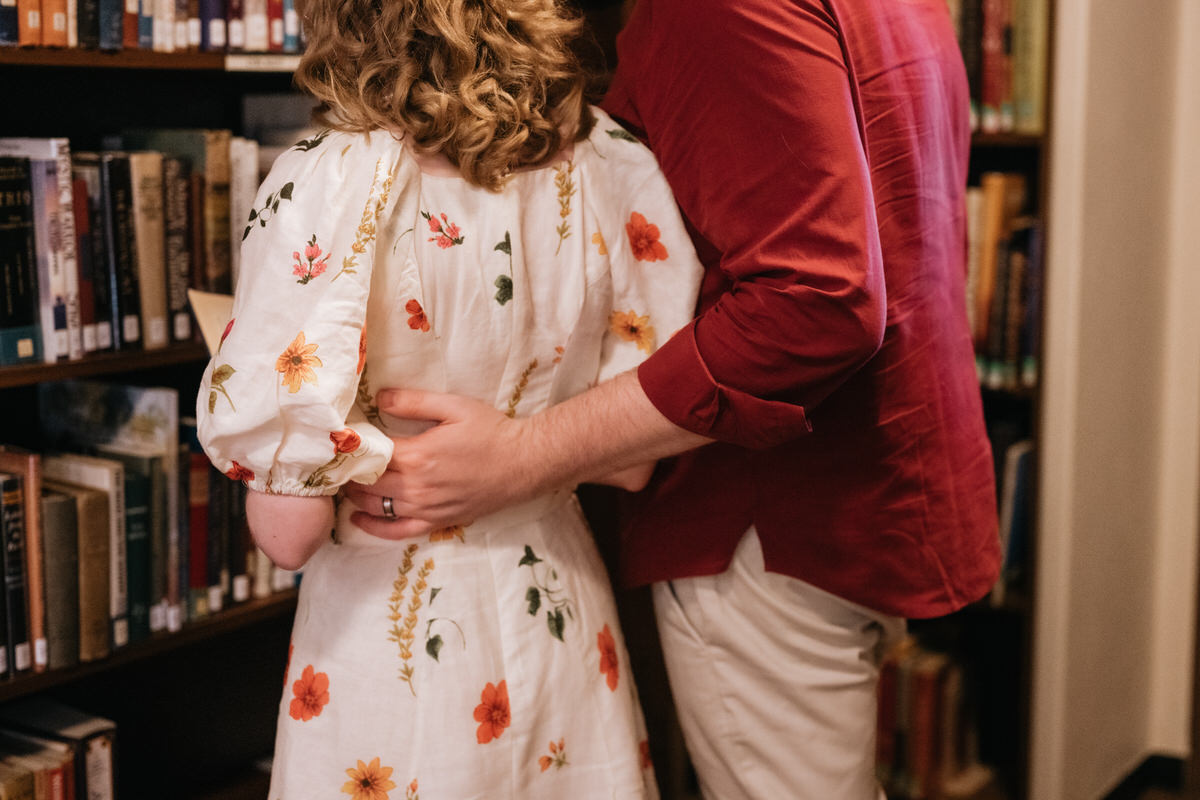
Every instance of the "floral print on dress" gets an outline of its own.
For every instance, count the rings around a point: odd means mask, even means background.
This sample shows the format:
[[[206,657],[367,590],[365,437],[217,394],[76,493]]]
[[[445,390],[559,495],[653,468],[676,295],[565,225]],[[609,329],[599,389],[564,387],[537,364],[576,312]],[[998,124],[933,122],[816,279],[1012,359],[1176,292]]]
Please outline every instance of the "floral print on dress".
[[[465,530],[463,526],[458,525],[440,528],[433,530],[429,535],[429,542],[450,541],[456,539],[465,542]]]
[[[559,215],[562,221],[555,229],[559,239],[555,252],[557,256],[564,240],[570,236],[570,228],[568,220],[571,210],[570,204],[571,198],[576,192],[576,188],[572,175],[574,166],[573,162],[568,160],[562,165],[555,168],[555,182],[559,206]]]
[[[430,325],[427,317],[420,303],[415,299],[411,299],[406,302],[405,308],[406,312],[410,315],[407,323],[410,329],[421,332],[426,332],[430,331]]]
[[[599,231],[592,233],[591,242],[597,246],[597,254],[602,256],[608,254],[607,247],[603,236]]]
[[[652,261],[666,260],[668,256],[667,248],[660,242],[660,231],[657,225],[648,222],[644,216],[637,212],[632,212],[626,228],[632,251],[636,259],[642,261]]]
[[[231,467],[223,474],[232,481],[255,481],[255,473],[251,470],[241,465],[234,459]]]
[[[476,735],[478,744],[486,744],[500,737],[511,724],[509,699],[505,680],[501,680],[498,684],[487,683],[481,694],[481,701],[474,711],[474,720],[480,723]]]
[[[405,800],[419,800],[418,791],[418,782],[415,778],[406,789]]]
[[[612,311],[609,320],[609,330],[624,341],[634,342],[639,349],[647,353],[653,352],[655,335],[655,329],[650,323],[649,317],[639,315],[633,310],[627,311]]]
[[[449,221],[446,213],[440,213],[440,218],[422,210],[420,214],[428,222],[431,232],[435,234],[427,240],[436,243],[439,248],[448,250],[451,246],[464,244],[464,237],[460,229],[457,225]]]
[[[564,641],[563,634],[567,619],[574,620],[573,604],[570,599],[561,596],[562,588],[551,584],[558,581],[557,571],[537,556],[529,545],[525,545],[524,554],[517,566],[529,566],[534,584],[528,587],[525,597],[529,616],[536,616],[545,602],[547,626],[551,634],[560,641]],[[538,564],[543,565],[539,571]]]
[[[366,252],[367,245],[376,239],[378,218],[386,205],[395,174],[389,172],[382,182],[379,181],[382,158],[376,162],[368,197],[356,233],[355,241],[351,246],[351,255],[344,257],[341,270],[333,278],[334,282],[344,274],[357,274],[357,258]],[[376,183],[380,183],[378,195],[375,190]]]
[[[559,770],[567,764],[565,749],[565,740],[560,738],[557,742],[551,741],[548,747],[549,751],[549,755],[542,755],[539,759],[540,772],[545,772],[552,766]]]
[[[292,274],[297,277],[297,282],[303,286],[326,271],[330,254],[323,253],[316,240],[317,238],[315,232],[305,245],[302,258],[300,251],[293,251],[292,256],[294,261],[292,267]]]
[[[397,786],[390,778],[393,772],[393,767],[382,766],[380,757],[376,757],[368,765],[358,759],[357,766],[344,770],[350,779],[343,784],[342,792],[351,795],[351,800],[388,800],[388,792]]]
[[[495,280],[493,285],[497,287],[497,291],[494,296],[498,303],[503,306],[513,297],[512,256],[512,248],[510,232],[506,230],[504,238],[494,246],[493,250],[501,252],[508,256],[508,274],[501,274]]]
[[[307,344],[304,331],[300,331],[286,350],[277,359],[275,370],[283,375],[282,385],[287,386],[290,393],[297,393],[305,382],[317,385],[319,380],[313,368],[323,366],[321,359],[314,354],[320,345],[315,344]]]
[[[290,180],[282,186],[279,190],[268,195],[261,209],[250,209],[248,221],[241,237],[243,241],[247,238],[257,222],[258,227],[265,227],[267,223],[278,211],[281,200],[291,201],[294,185]]]
[[[523,372],[508,402],[508,407],[505,413],[509,418],[515,418],[517,407],[528,384],[531,375],[538,365],[538,361],[535,357]]]
[[[404,601],[409,584],[409,575],[415,565],[414,557],[420,547],[411,543],[405,550],[388,603],[388,617],[392,625],[387,638],[397,643],[401,662],[399,678],[407,684],[412,695],[416,696],[414,679],[413,650],[419,618],[418,613],[426,603],[421,597],[428,586],[428,580],[435,567],[434,558],[426,559],[417,571],[407,605]],[[431,617],[425,622],[425,652],[436,661],[440,661],[439,655],[444,642],[440,634],[433,633],[433,626],[440,622],[448,622],[456,628],[465,648],[467,643],[461,629],[454,620],[442,617]],[[441,590],[437,586],[429,590],[428,604],[430,608]]]
[[[619,664],[615,640],[608,625],[606,623],[603,628],[597,635],[597,647],[599,651],[599,672],[605,676],[606,684],[611,691],[616,691],[619,678]]]
[[[366,344],[366,326],[363,325],[360,336],[358,352],[358,360],[356,370],[356,374],[362,375],[366,364],[367,347]]]
[[[650,752],[649,743],[647,739],[644,739],[639,742],[639,750],[640,764],[643,769],[652,769],[653,764]]]
[[[315,672],[313,665],[307,665],[304,669],[300,678],[293,683],[292,691],[294,696],[289,707],[289,713],[292,718],[299,721],[307,722],[320,715],[325,706],[329,703],[330,697],[329,688],[330,682],[327,674],[323,672]]]
[[[225,397],[232,411],[236,412],[236,408],[227,390],[224,385],[226,381],[236,373],[235,369],[227,364],[215,365],[209,380],[208,410],[210,414],[215,412],[218,396],[218,392]]]

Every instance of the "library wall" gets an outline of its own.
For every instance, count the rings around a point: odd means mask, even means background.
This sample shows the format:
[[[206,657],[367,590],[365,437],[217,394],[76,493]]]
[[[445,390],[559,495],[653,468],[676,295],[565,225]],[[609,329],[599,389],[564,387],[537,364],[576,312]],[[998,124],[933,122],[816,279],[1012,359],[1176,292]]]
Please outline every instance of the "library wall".
[[[1154,700],[1162,696],[1154,660],[1167,625],[1186,640],[1177,620],[1157,620],[1162,551],[1160,475],[1165,443],[1175,433],[1166,427],[1168,297],[1171,293],[1170,225],[1175,152],[1174,113],[1179,2],[1147,3],[1107,0],[1065,0],[1057,5],[1055,99],[1051,161],[1049,262],[1055,266],[1048,281],[1040,539],[1034,676],[1032,798],[1071,800],[1100,797],[1154,749]],[[1192,604],[1192,594],[1176,594],[1177,605]]]
[[[1196,314],[1196,301],[1200,296],[1200,227],[1196,223],[1196,194],[1200,187],[1200,156],[1194,144],[1200,140],[1200,8],[1200,3],[1184,2],[1178,19],[1177,66],[1175,76],[1171,206],[1165,351],[1165,382],[1162,412],[1164,438],[1159,480],[1159,549],[1156,568],[1155,620],[1150,731],[1152,748],[1157,752],[1183,756],[1189,751],[1190,703],[1195,625],[1197,538],[1200,528],[1200,356],[1200,314]]]

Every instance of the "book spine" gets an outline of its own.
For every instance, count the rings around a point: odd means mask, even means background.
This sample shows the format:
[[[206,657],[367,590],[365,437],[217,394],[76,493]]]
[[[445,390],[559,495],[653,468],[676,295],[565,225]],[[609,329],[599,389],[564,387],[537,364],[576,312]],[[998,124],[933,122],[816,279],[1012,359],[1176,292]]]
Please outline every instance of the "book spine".
[[[164,233],[162,154],[157,152],[146,151],[129,154],[137,283],[142,329],[142,346],[147,350],[164,348],[170,341],[167,317],[166,276]]]
[[[139,49],[139,0],[124,0],[122,19],[122,48],[127,49]]]
[[[151,478],[127,469],[125,475],[125,538],[129,624],[129,641],[134,642],[144,639],[150,635],[151,577]]]
[[[174,51],[185,51],[189,50],[188,37],[188,0],[171,0],[173,7],[172,11],[173,19],[172,43]]]
[[[230,197],[231,167],[230,162],[231,134],[229,130],[218,129],[205,131],[204,209],[205,225],[206,274],[210,291],[228,294],[233,290],[231,274],[231,212]]]
[[[18,18],[18,43],[22,46],[40,46],[42,35],[42,21],[41,0],[17,0]]]
[[[253,544],[245,511],[246,494],[248,490],[243,483],[237,482],[230,485],[230,546],[229,563],[231,600],[235,603],[241,603],[250,599],[252,592],[252,553]]]
[[[15,45],[19,43],[19,30],[17,0],[0,0],[0,46]]]
[[[172,542],[173,561],[168,567],[172,570],[168,584],[168,631],[178,631],[187,619],[190,576],[190,518],[191,514],[190,473],[191,450],[187,442],[181,441],[176,453],[177,462],[178,497],[176,534]]]
[[[1041,135],[1044,131],[1044,115],[1046,76],[1048,9],[1047,0],[1013,0],[1013,129],[1022,134]]]
[[[229,500],[231,482],[210,466],[208,486],[209,490],[209,507],[206,563],[207,607],[208,613],[217,613],[224,607],[225,587],[228,580]]]
[[[72,183],[73,198],[72,207],[74,219],[77,273],[77,291],[83,351],[89,353],[99,349],[96,318],[91,213],[86,180],[73,176]]]
[[[85,49],[96,49],[100,47],[100,16],[98,0],[77,0],[77,21],[76,26],[78,46]]]
[[[97,18],[97,44],[100,50],[114,51],[122,49],[124,34],[124,0],[96,0]]]
[[[69,45],[68,28],[68,10],[66,0],[42,0],[42,45],[46,46],[65,47]]]
[[[1041,225],[1036,222],[1030,234],[1024,304],[1024,314],[1022,323],[1020,351],[1020,385],[1027,388],[1036,387],[1038,379],[1038,365],[1040,349],[1041,314],[1043,284],[1043,254],[1044,240]]]
[[[91,287],[95,320],[94,334],[97,351],[107,351],[113,348],[114,318],[114,303],[111,292],[111,278],[109,272],[109,252],[106,245],[106,225],[100,162],[93,154],[76,157],[73,167],[74,175],[84,182],[86,189],[86,214],[88,222],[90,247]]]
[[[3,303],[0,307],[0,366],[36,362],[42,360],[42,338],[39,322],[39,302],[37,286],[37,268],[34,238],[33,206],[29,160],[21,157],[0,157],[0,277]]]
[[[7,612],[8,672],[14,674],[29,670],[33,665],[29,629],[25,556],[24,503],[21,477],[9,474],[0,481],[0,523],[3,529],[4,586],[5,602]]]
[[[180,0],[187,5],[185,15],[187,30],[187,50],[192,51],[198,51],[202,49],[203,38],[199,0]]]
[[[151,0],[152,10],[152,49],[157,52],[173,52],[175,48],[175,0]]]
[[[95,490],[92,494],[83,493],[77,497],[77,547],[79,554],[79,657],[82,662],[89,662],[107,657],[111,650],[111,580],[110,571],[113,560],[110,528],[112,512],[108,507],[108,497]]]
[[[982,67],[983,63],[982,52],[983,30],[983,0],[962,0],[960,23],[960,44],[969,86],[971,130],[978,130],[980,126],[982,95]]]
[[[1005,236],[996,246],[996,268],[987,324],[988,328],[984,360],[984,385],[993,389],[1003,388],[1003,357],[1008,315],[1007,302],[1009,295],[1008,286],[1010,279],[1012,260],[1011,237]]]
[[[165,157],[163,163],[163,173],[165,205],[165,254],[168,277],[167,284],[167,311],[172,341],[190,341],[192,337],[191,319],[187,296],[190,274],[188,193],[190,165],[187,161],[174,157]]]
[[[1007,286],[1006,315],[1000,380],[1004,389],[1016,389],[1019,385],[1021,327],[1024,315],[1023,305],[1027,278],[1029,233],[1027,229],[1022,231],[1020,236],[1014,235],[1011,243],[1009,257],[1009,272]]]
[[[73,180],[69,142],[65,138],[56,140],[55,148],[56,156],[55,162],[57,193],[56,223],[53,228],[52,242],[55,247],[64,277],[67,331],[68,359],[75,360],[83,357],[82,327],[80,317],[77,254],[75,228]]]
[[[1012,6],[1010,0],[984,0],[983,7],[982,68],[982,94],[981,129],[990,133],[1012,130],[1012,84],[1011,39]]]
[[[188,525],[189,599],[189,619],[203,617],[207,612],[208,580],[207,576],[208,540],[210,509],[209,503],[211,466],[205,454],[189,448],[188,491],[189,521]]]
[[[238,52],[246,50],[245,0],[225,0],[225,15],[227,30],[227,49],[231,52]]]
[[[138,0],[137,35],[138,41],[137,48],[144,50],[153,50],[154,18],[154,0]]]
[[[66,284],[61,262],[56,256],[61,251],[53,244],[57,233],[54,223],[58,213],[57,172],[55,162],[46,160],[32,160],[30,164],[34,214],[35,250],[37,256],[40,320],[43,342],[43,357],[45,362],[52,363],[68,357],[68,345]]]
[[[266,0],[267,4],[268,38],[268,52],[282,52],[284,47],[284,17],[283,0]]]
[[[115,320],[114,341],[120,349],[139,347],[142,339],[140,320],[140,300],[133,214],[132,186],[128,156],[108,154],[103,161],[108,177],[106,196],[108,225],[106,241],[110,254],[110,275]]]
[[[244,50],[251,52],[266,52],[269,47],[269,16],[267,0],[242,0],[245,35]]]
[[[283,6],[284,36],[283,51],[289,53],[299,52],[301,47],[300,38],[301,33],[299,16],[295,6],[295,0],[282,0]]]
[[[226,18],[226,5],[225,0],[197,0],[201,33],[201,40],[200,49],[204,51],[224,52],[228,46],[228,24]]]
[[[41,554],[45,570],[45,608],[48,669],[58,669],[69,667],[78,663],[80,651],[80,592],[78,537],[78,524],[75,501],[71,496],[56,493],[43,495],[41,503],[43,530]]]

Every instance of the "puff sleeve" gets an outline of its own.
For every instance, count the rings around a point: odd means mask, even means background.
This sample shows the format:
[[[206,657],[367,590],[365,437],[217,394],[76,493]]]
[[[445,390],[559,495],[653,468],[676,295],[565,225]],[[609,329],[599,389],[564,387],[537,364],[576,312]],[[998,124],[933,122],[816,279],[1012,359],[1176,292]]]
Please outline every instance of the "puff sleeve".
[[[331,494],[349,480],[372,483],[385,469],[392,452],[391,440],[359,415],[353,406],[365,360],[365,321],[378,226],[387,213],[401,167],[400,146],[389,138],[327,133],[281,154],[260,189],[242,239],[241,269],[232,314],[216,352],[205,371],[197,400],[198,439],[217,469],[257,491],[307,496]]]
[[[703,269],[669,187],[652,154],[632,137],[609,134],[609,141],[598,144],[609,159],[636,159],[639,169],[630,170],[639,180],[628,188],[614,193],[619,199],[608,208],[600,226],[604,234],[600,245],[608,251],[611,285],[611,310],[603,337],[597,379],[601,382],[638,366],[693,318]],[[600,135],[618,128],[607,116],[601,116],[597,128]]]

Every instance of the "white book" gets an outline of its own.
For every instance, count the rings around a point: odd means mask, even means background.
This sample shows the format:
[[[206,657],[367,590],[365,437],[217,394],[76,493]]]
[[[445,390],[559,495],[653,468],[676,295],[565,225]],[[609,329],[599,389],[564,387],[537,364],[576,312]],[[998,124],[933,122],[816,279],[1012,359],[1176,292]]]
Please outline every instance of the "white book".
[[[73,454],[47,456],[42,459],[43,478],[104,491],[109,496],[110,534],[110,615],[113,648],[125,646],[129,641],[128,596],[126,557],[126,536],[124,488],[124,466],[119,462],[107,459]]]
[[[154,0],[152,5],[153,11],[152,36],[152,50],[159,52],[171,52],[177,49],[175,43],[175,0]],[[185,49],[184,45],[178,49]]]
[[[129,153],[135,243],[142,328],[142,347],[147,350],[165,348],[170,340],[167,311],[167,287],[163,192],[163,153],[152,151],[139,151]]]
[[[51,363],[62,358],[74,360],[83,357],[83,336],[79,304],[79,281],[75,234],[72,171],[69,140],[65,138],[14,138],[0,138],[0,154],[28,157],[34,186],[35,232],[38,267],[39,294],[42,298],[41,322],[44,335],[43,342],[44,360]],[[42,286],[49,288],[43,293]]]

